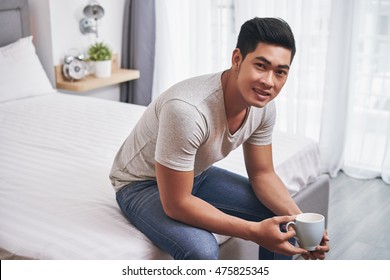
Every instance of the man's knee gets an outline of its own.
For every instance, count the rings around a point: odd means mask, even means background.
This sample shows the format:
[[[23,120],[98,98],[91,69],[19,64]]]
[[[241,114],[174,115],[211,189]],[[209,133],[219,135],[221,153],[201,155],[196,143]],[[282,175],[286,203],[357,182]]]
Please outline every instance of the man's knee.
[[[187,232],[186,237],[186,242],[182,242],[179,246],[175,246],[176,249],[173,248],[172,255],[175,259],[194,260],[217,260],[219,257],[219,245],[213,234],[202,230],[193,228],[190,232]]]
[[[198,246],[194,247],[190,250],[186,251],[183,259],[190,260],[215,260],[219,259],[219,246],[217,242],[209,243],[198,244]]]

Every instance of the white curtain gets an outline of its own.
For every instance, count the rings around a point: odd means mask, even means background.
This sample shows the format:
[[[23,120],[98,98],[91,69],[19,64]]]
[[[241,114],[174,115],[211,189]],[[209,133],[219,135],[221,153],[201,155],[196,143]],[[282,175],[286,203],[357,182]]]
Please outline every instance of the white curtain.
[[[172,85],[184,79],[195,76],[215,72],[230,67],[230,61],[225,59],[231,52],[234,48],[234,41],[231,36],[236,36],[233,29],[232,14],[232,0],[156,0],[156,46],[155,71],[153,89],[153,96],[155,97]]]
[[[289,23],[295,35],[297,47],[297,53],[294,59],[287,84],[277,99],[278,114],[276,129],[306,136],[314,139],[319,142],[322,160],[322,171],[334,176],[342,169],[349,175],[360,178],[371,178],[381,176],[385,182],[390,184],[390,0],[272,0],[201,0],[157,0],[157,33],[155,79],[154,92],[158,93],[172,84],[184,78],[204,73],[219,71],[230,67],[230,58],[239,29],[243,22],[254,17],[280,17]]]
[[[390,184],[390,0],[356,0],[353,15],[353,45],[351,49],[352,61],[350,65],[351,69],[348,105],[348,122],[346,128],[346,132],[343,163],[343,169],[346,173],[358,178],[372,178],[380,176],[386,183]]]

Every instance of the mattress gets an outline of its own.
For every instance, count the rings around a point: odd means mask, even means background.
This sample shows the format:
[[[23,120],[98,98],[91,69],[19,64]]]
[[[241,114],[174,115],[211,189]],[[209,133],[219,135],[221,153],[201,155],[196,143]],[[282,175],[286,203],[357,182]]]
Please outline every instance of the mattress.
[[[112,162],[117,151],[144,110],[142,106],[133,105],[87,97],[68,95],[60,93],[53,93],[0,104],[0,247],[14,254],[39,259],[163,259],[167,257],[125,219],[116,203],[114,191],[108,177]],[[274,133],[274,159],[277,172],[285,182],[292,196],[319,175],[319,157],[317,145],[314,141],[280,133]],[[246,175],[242,158],[242,151],[236,150],[218,165]],[[229,237],[217,236],[221,244]]]

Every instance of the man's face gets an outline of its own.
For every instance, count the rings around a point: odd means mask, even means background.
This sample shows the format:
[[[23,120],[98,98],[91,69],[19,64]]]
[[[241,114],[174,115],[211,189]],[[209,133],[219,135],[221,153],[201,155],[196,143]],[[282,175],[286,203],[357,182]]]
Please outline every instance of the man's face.
[[[259,43],[254,51],[250,53],[249,52],[243,61],[240,51],[237,48],[233,54],[233,66],[238,71],[237,82],[238,89],[247,105],[262,108],[279,94],[287,79],[290,67],[291,54],[291,50],[280,46],[264,43]]]

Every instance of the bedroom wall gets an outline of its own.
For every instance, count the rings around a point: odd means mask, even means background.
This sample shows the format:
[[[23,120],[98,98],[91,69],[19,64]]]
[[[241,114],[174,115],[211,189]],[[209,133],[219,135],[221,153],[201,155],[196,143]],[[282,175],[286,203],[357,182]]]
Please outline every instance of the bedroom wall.
[[[53,85],[55,85],[54,65],[62,63],[62,59],[69,49],[75,48],[81,51],[85,51],[91,43],[95,42],[95,38],[94,34],[84,35],[79,31],[79,21],[83,16],[83,8],[88,4],[89,0],[29,0],[30,18],[34,40],[38,55]],[[121,43],[124,6],[126,0],[98,0],[99,4],[104,8],[105,14],[99,26],[99,39],[109,44],[116,53],[121,57]],[[79,94],[113,100],[119,100],[119,86],[117,85],[83,93],[67,93],[74,94]]]

